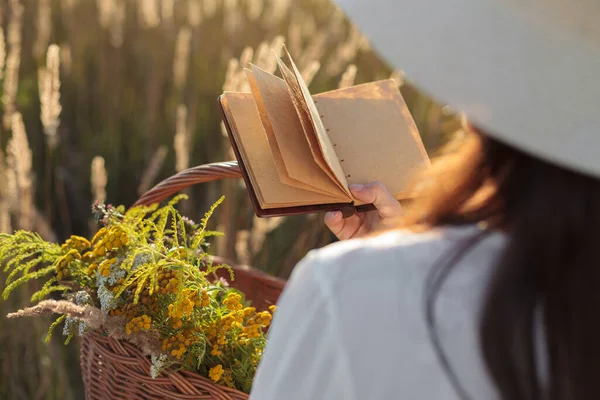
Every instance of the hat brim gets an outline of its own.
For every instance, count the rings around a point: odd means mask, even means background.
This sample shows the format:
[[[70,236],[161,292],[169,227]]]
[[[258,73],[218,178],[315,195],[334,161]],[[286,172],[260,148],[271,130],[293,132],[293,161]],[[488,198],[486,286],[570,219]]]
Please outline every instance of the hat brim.
[[[600,15],[600,3],[584,0],[585,6],[569,11],[562,9],[570,4],[563,0],[550,2],[539,0],[521,2],[511,0],[337,0],[340,6],[367,37],[376,51],[395,66],[405,71],[409,79],[436,99],[464,112],[473,123],[499,139],[562,166],[600,177],[600,113],[597,109],[600,105],[600,25],[593,20]]]

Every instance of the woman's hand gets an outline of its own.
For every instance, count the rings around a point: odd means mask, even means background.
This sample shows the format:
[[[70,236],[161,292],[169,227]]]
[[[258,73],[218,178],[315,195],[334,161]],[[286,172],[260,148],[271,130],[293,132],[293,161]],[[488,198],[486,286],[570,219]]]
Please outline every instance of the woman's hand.
[[[335,211],[327,212],[325,216],[325,223],[328,227],[340,240],[344,240],[363,236],[391,224],[402,215],[403,210],[401,205],[383,185],[379,183],[372,183],[363,185],[350,185],[350,189],[355,198],[363,201],[368,204],[372,203],[376,207],[376,211],[371,211],[364,213],[358,213],[343,220],[341,211]]]

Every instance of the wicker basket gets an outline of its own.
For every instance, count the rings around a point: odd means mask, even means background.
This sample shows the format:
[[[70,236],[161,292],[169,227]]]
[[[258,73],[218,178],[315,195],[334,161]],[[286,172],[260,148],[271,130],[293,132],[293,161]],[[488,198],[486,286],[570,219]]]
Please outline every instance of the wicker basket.
[[[111,338],[92,332],[84,335],[81,341],[81,355],[80,360],[86,399],[91,400],[155,400],[162,399],[185,400],[213,399],[218,400],[240,400],[249,398],[247,394],[214,383],[208,379],[190,371],[174,371],[163,373],[154,380],[150,375],[150,361],[138,348],[127,342]],[[149,204],[162,201],[171,195],[194,184],[226,178],[239,178],[241,175],[236,162],[226,162],[198,166],[181,172],[161,182],[139,199],[136,205]],[[215,257],[214,262],[225,262],[234,268],[235,280],[231,282],[229,275],[225,270],[217,274],[232,286],[242,291],[257,309],[264,310],[270,305],[275,304],[284,286],[285,282],[247,266],[235,266],[225,260]]]

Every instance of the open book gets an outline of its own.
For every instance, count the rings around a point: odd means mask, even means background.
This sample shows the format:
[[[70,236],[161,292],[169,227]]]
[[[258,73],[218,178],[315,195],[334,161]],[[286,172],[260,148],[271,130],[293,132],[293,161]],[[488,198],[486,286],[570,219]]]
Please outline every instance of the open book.
[[[413,172],[428,165],[429,161],[413,120],[394,81],[386,80],[359,85],[323,93],[312,96],[288,52],[282,60],[277,58],[282,79],[252,65],[246,71],[252,93],[225,92],[219,100],[227,130],[257,215],[268,216],[307,213],[339,209],[364,210],[370,207],[354,199],[348,186],[357,183],[381,182],[400,200],[409,198],[408,185]]]

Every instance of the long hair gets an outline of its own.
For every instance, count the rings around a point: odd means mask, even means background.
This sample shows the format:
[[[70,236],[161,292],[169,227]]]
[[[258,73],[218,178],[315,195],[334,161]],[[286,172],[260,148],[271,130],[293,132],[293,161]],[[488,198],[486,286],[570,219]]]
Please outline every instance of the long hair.
[[[509,236],[508,244],[495,264],[482,304],[479,325],[480,348],[488,371],[503,400],[555,400],[600,399],[600,180],[567,170],[529,155],[481,134],[474,134],[432,168],[437,183],[428,188],[427,199],[409,214],[412,223],[425,228],[447,225],[482,223],[489,227],[488,231],[501,230]],[[427,288],[427,316],[431,336],[441,361],[460,395],[469,398],[454,375],[439,344],[433,312],[436,296],[453,266],[482,237],[478,237],[459,247],[432,271]]]

